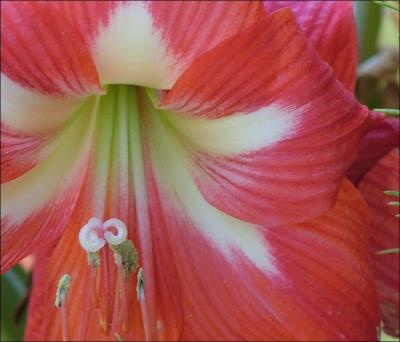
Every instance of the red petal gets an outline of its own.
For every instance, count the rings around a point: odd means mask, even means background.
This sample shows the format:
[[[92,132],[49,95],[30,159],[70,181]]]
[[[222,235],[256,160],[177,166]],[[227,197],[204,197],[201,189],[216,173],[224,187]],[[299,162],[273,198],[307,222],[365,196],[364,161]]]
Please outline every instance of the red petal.
[[[400,160],[398,149],[393,149],[370,170],[361,181],[359,185],[360,190],[363,194],[369,206],[373,229],[372,242],[373,259],[381,305],[384,330],[393,336],[399,336],[399,323],[400,317],[399,313],[400,301],[399,296],[400,281],[399,277],[400,271],[400,262],[398,254],[378,255],[375,253],[383,250],[400,247],[400,239],[399,220],[394,216],[399,212],[398,208],[388,205],[388,201],[398,201],[398,198],[383,194],[387,190],[400,190],[399,171]]]
[[[22,86],[48,94],[84,94],[101,91],[99,78],[102,84],[123,83],[151,86],[157,88],[170,86],[186,66],[198,56],[216,45],[224,39],[238,32],[265,14],[261,2],[178,2],[168,3],[155,1],[151,3],[116,1],[81,2],[77,1],[59,2],[2,2],[2,71],[10,78]]]
[[[1,66],[2,72],[15,82],[27,88],[48,94],[69,94],[81,95],[101,90],[96,69],[89,48],[76,28],[71,25],[60,8],[58,2],[18,1],[6,1],[1,3],[1,35],[2,43]]]
[[[332,341],[347,340],[377,341],[376,328],[379,324],[378,309],[372,271],[369,260],[367,209],[361,197],[348,180],[343,185],[335,208],[325,216],[297,226],[284,226],[266,230],[260,242],[269,246],[272,268],[268,261],[261,270],[238,246],[231,245],[228,254],[222,253],[220,247],[202,234],[199,222],[214,221],[212,211],[201,221],[205,213],[199,212],[195,222],[185,208],[194,205],[186,198],[182,198],[179,207],[172,206],[175,194],[163,191],[161,183],[157,183],[158,193],[151,196],[151,211],[154,222],[153,235],[160,241],[169,241],[173,248],[171,253],[156,261],[168,265],[173,262],[178,275],[184,313],[184,327],[181,340],[274,340],[328,340]],[[219,226],[213,226],[215,236],[222,227],[222,220]],[[233,229],[227,235],[235,234],[233,226],[226,230]],[[249,244],[250,249],[258,246]]]
[[[357,74],[358,56],[356,23],[355,22],[353,5],[353,1],[263,1],[267,12],[272,12],[281,8],[288,7],[291,9],[299,25],[325,61],[331,65],[335,72],[336,76],[349,91],[354,91]]]
[[[370,124],[368,132],[361,140],[356,159],[346,174],[353,182],[357,183],[378,161],[395,147],[399,145],[400,137],[400,121],[396,118],[390,118],[380,113],[375,112],[371,112],[370,119]]]
[[[35,166],[39,162],[45,158],[51,152],[40,154],[43,148],[48,145],[49,138],[45,136],[24,134],[10,129],[4,125],[1,125],[1,183],[5,183],[25,173]]]
[[[39,249],[48,242],[58,240],[60,236],[68,224],[73,209],[79,192],[81,181],[78,177],[74,177],[73,184],[67,183],[67,190],[60,186],[63,189],[56,195],[44,206],[40,208],[21,222],[15,222],[7,215],[1,217],[1,236],[2,240],[1,261],[1,273],[5,272],[17,262],[24,257]],[[19,210],[18,205],[14,209]]]
[[[179,137],[185,137],[184,144],[192,158],[194,176],[208,201],[223,211],[250,222],[272,225],[300,222],[320,215],[332,207],[341,181],[354,156],[358,142],[362,136],[367,115],[366,108],[359,105],[351,94],[336,81],[333,73],[312,48],[298,28],[289,10],[281,10],[198,58],[178,80],[172,89],[166,93],[162,103],[164,107],[191,114],[189,118],[169,117]],[[225,130],[217,129],[222,121],[237,117],[247,124],[253,114],[258,116],[259,124],[244,126],[240,132],[247,132],[248,140],[238,139],[229,131],[240,126],[233,124]],[[238,141],[245,147],[252,138],[252,131],[276,132],[282,126],[289,127],[265,145],[244,149],[240,148]],[[218,139],[221,146],[238,145],[239,149],[213,151],[204,146]],[[209,122],[210,129],[201,135],[204,121]],[[196,138],[192,133],[197,130]]]
[[[179,58],[180,68],[181,72],[193,62],[197,57],[210,50],[224,40],[242,31],[255,22],[264,16],[264,11],[260,2],[250,1],[240,1],[236,2],[222,1],[176,1],[172,2],[158,1],[154,1],[150,3],[150,10],[154,18],[154,26],[161,31],[162,36],[171,52]]]

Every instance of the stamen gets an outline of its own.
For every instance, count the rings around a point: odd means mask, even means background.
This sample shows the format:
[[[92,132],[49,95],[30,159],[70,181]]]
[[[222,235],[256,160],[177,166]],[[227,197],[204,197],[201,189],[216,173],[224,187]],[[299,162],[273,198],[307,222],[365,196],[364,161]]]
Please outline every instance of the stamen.
[[[145,334],[146,341],[150,341],[154,340],[151,335],[151,331],[150,322],[148,315],[145,293],[145,277],[143,268],[140,268],[137,275],[137,285],[136,289],[137,293],[137,298],[140,303],[141,310],[144,330]]]
[[[116,245],[120,244],[126,239],[127,235],[127,229],[124,223],[120,220],[115,218],[111,218],[103,223],[103,230],[105,231],[104,236],[105,240],[111,245]],[[118,234],[114,235],[109,229],[110,228],[115,228]]]
[[[66,303],[68,292],[71,282],[71,276],[68,274],[64,274],[60,279],[58,285],[56,294],[55,305],[56,307],[61,309],[62,320],[63,336],[63,341],[68,341],[70,340],[68,319]]]
[[[137,298],[139,302],[144,299],[144,272],[143,268],[140,268],[137,275],[137,285],[136,290],[137,294]]]
[[[126,298],[126,287],[125,282],[130,274],[134,273],[139,266],[139,258],[138,253],[131,240],[125,240],[120,244],[111,246],[114,252],[114,259],[118,269],[118,277],[120,305],[121,307],[119,317],[119,323],[125,333],[126,327],[128,320],[128,312]]]
[[[101,221],[97,218],[91,218],[86,225],[82,227],[79,233],[79,241],[83,249],[89,252],[96,252],[100,250],[105,244],[105,240],[98,236],[98,232],[102,230],[102,225]]]

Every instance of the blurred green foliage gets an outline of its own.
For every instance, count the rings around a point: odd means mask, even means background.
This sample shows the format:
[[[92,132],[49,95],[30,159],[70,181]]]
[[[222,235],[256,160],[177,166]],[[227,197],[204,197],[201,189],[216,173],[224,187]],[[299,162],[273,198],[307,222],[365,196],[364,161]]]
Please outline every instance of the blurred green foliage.
[[[1,310],[0,309],[1,317],[1,336],[0,334],[1,341],[19,341],[23,340],[24,329],[26,322],[26,309],[28,290],[30,282],[30,277],[25,270],[24,270],[19,266],[17,266],[1,276],[1,300],[0,304]]]
[[[359,76],[356,93],[357,97],[361,103],[365,104],[370,108],[399,108],[399,65],[398,61],[399,57],[399,12],[386,6],[395,8],[399,7],[399,1],[356,1],[355,5],[358,35],[359,41]]]
[[[358,31],[359,51],[359,61],[360,63],[364,61],[368,58],[375,54],[377,50],[379,31],[380,26],[382,17],[382,7],[372,1],[356,1],[355,4],[357,27]]]

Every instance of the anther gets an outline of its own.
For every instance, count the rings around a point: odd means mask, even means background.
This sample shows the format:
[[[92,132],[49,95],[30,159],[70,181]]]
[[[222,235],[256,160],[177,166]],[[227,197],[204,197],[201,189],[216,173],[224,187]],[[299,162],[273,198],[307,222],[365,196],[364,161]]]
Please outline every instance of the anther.
[[[100,266],[101,261],[100,260],[100,253],[98,252],[88,252],[88,261],[89,265],[95,268],[99,268]]]
[[[64,274],[60,279],[58,284],[56,293],[55,306],[59,308],[61,308],[64,304],[65,303],[70,286],[71,278],[69,274]]]
[[[93,253],[99,251],[105,244],[105,240],[98,235],[102,229],[102,225],[101,221],[97,218],[91,218],[86,225],[82,227],[79,233],[79,241],[83,249],[89,252]]]
[[[67,312],[66,303],[67,297],[71,282],[71,276],[68,274],[64,274],[60,279],[58,285],[56,293],[55,306],[61,309],[62,320],[63,336],[63,341],[69,341],[70,339],[69,332],[69,328]]]
[[[144,298],[144,273],[143,268],[140,268],[137,275],[137,288],[136,286],[137,297],[138,301],[142,301]]]
[[[127,229],[124,223],[120,220],[115,218],[111,218],[103,223],[104,237],[107,242],[111,245],[118,245],[125,241],[127,237]],[[115,235],[108,229],[113,228],[117,231],[117,234]]]
[[[140,268],[137,275],[137,285],[136,289],[137,293],[137,298],[140,304],[141,311],[145,336],[146,341],[150,341],[154,340],[150,324],[149,314],[147,308],[145,289],[145,276],[143,268]]]
[[[139,265],[139,254],[131,240],[126,240],[119,244],[111,246],[111,247],[114,252],[114,257],[116,265],[122,267],[124,277],[126,280],[128,276],[133,273],[138,269]]]

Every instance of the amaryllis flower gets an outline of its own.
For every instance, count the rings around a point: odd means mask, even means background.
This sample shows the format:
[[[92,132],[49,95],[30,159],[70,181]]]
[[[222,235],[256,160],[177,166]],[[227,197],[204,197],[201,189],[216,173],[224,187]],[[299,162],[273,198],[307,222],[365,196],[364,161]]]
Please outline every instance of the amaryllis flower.
[[[380,319],[372,268],[369,261],[368,210],[359,192],[344,176],[355,157],[359,142],[370,125],[370,112],[353,98],[356,58],[355,27],[350,3],[317,3],[298,10],[270,8],[261,2],[2,2],[2,272],[25,256],[36,252],[35,276],[26,338],[42,340],[179,340],[375,340]]]
[[[398,206],[393,205],[398,201],[398,195],[393,197],[389,191],[396,195],[400,188],[399,173],[400,158],[398,148],[394,149],[385,156],[364,176],[359,185],[360,190],[365,197],[369,206],[372,223],[373,232],[372,237],[372,246],[374,265],[377,278],[377,286],[381,305],[383,325],[384,330],[393,336],[399,336],[399,322],[400,318],[399,311],[400,302],[399,293],[400,281],[399,277],[400,267],[399,253],[395,251],[400,245],[400,235],[398,213]]]

